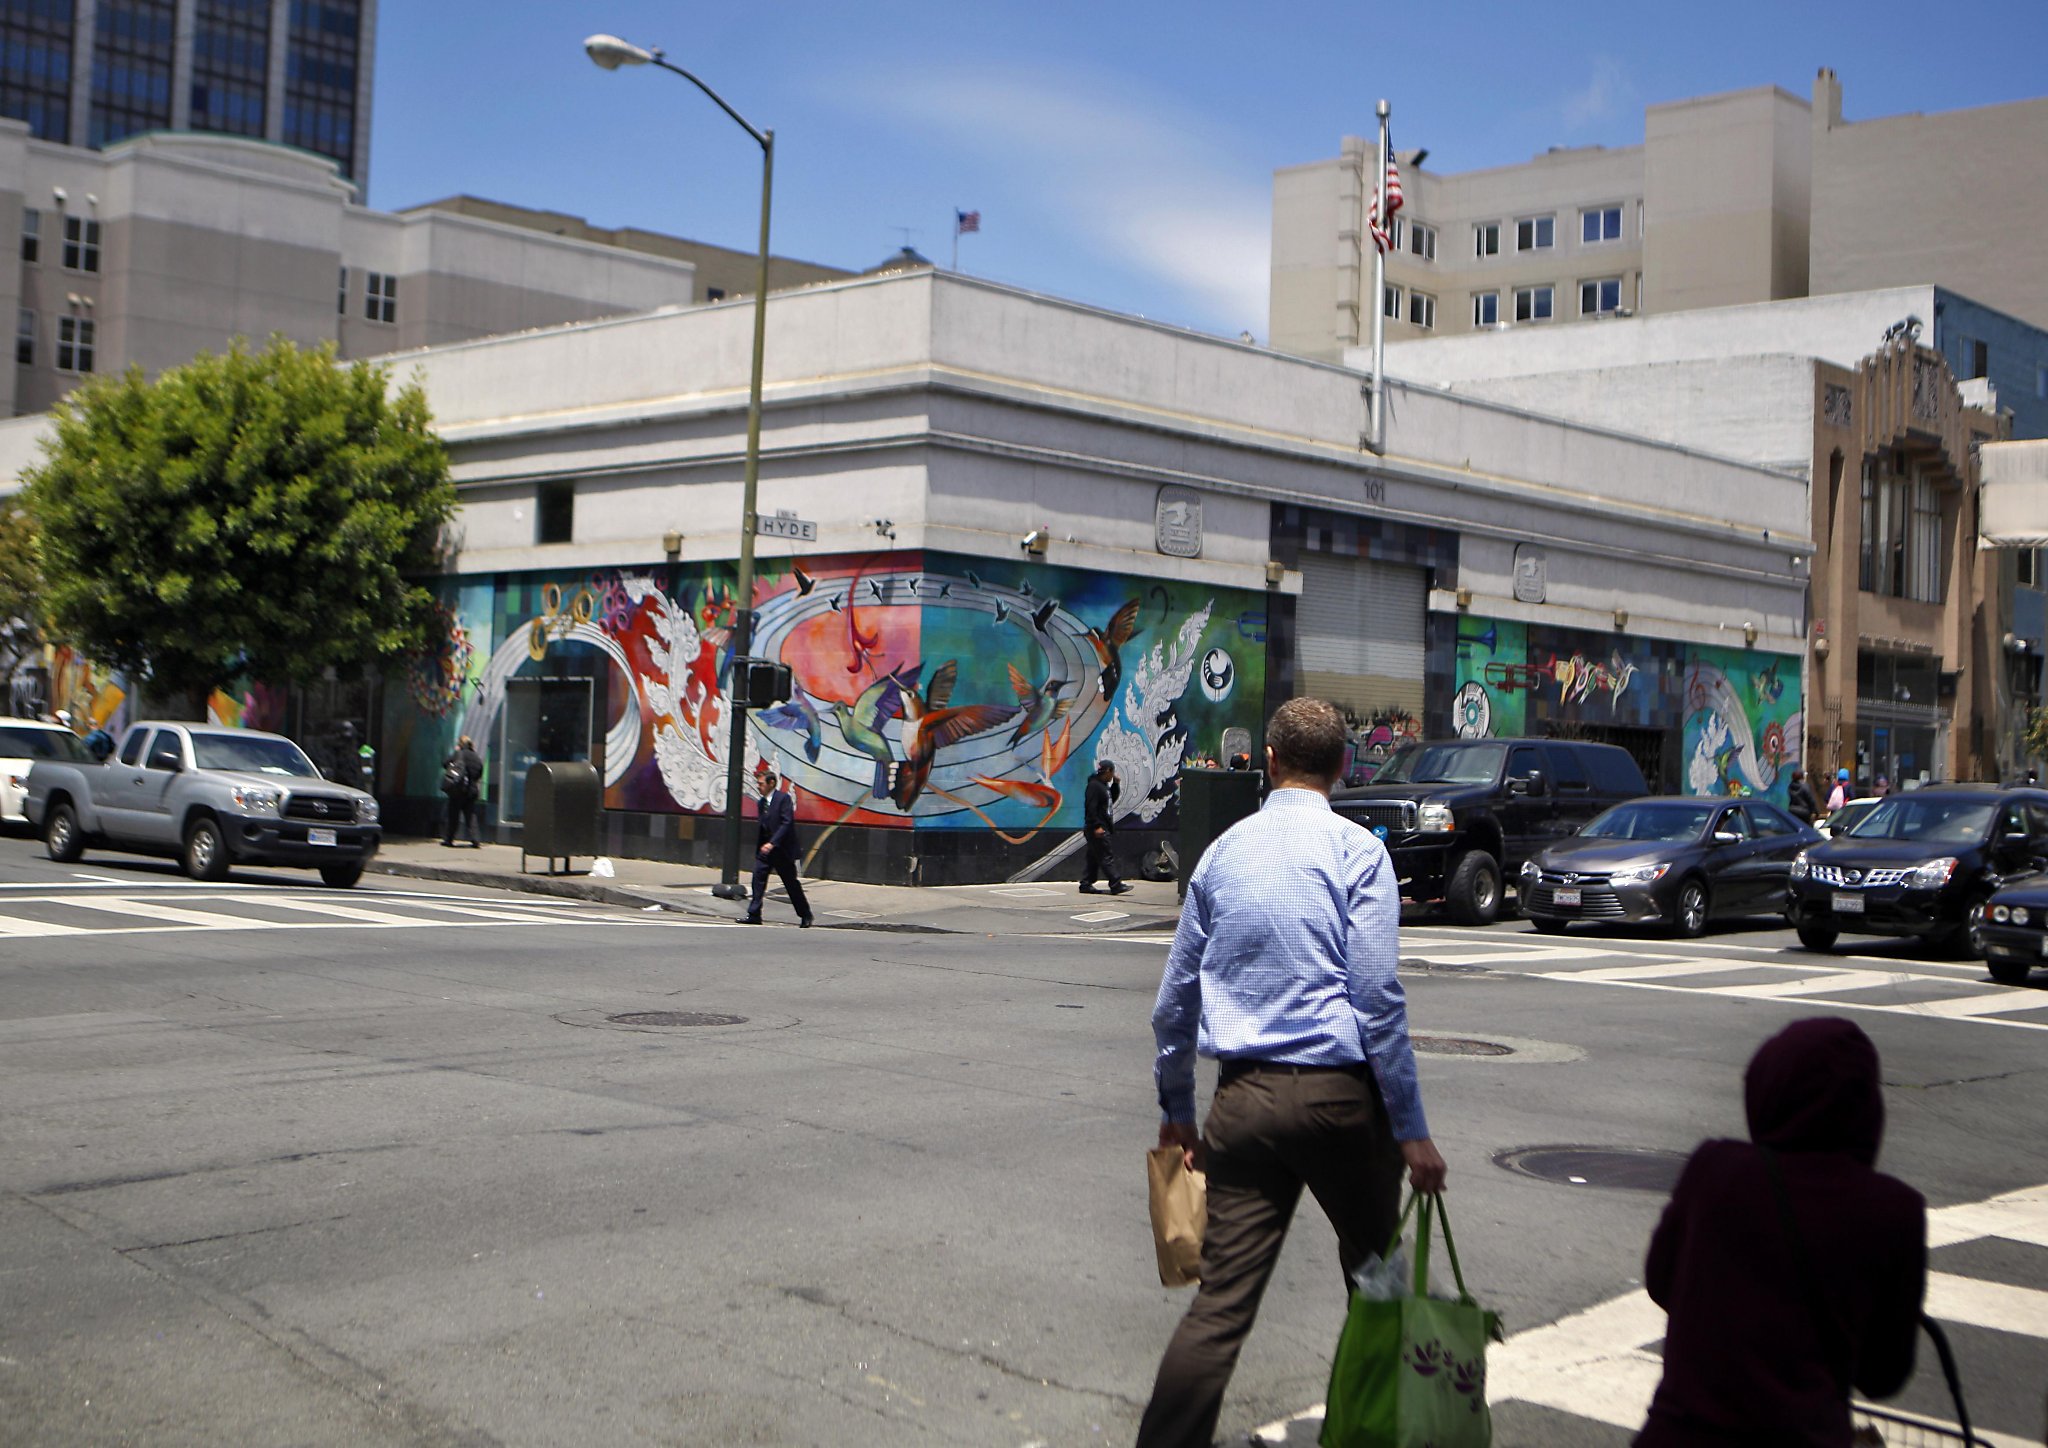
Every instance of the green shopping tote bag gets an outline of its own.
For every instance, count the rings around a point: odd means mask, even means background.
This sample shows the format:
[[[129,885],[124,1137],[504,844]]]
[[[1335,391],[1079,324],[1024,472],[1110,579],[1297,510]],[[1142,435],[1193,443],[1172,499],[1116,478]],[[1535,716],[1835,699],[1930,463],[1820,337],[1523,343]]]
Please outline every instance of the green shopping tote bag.
[[[1422,1199],[1417,1225],[1412,1292],[1395,1300],[1370,1300],[1353,1291],[1332,1367],[1324,1425],[1318,1442],[1325,1448],[1489,1448],[1492,1426],[1486,1399],[1485,1356],[1489,1340],[1501,1340],[1498,1315],[1479,1306],[1466,1288],[1440,1193]],[[1426,1296],[1432,1218],[1441,1224],[1458,1291],[1455,1302]],[[1390,1260],[1418,1200],[1412,1194],[1385,1255]]]

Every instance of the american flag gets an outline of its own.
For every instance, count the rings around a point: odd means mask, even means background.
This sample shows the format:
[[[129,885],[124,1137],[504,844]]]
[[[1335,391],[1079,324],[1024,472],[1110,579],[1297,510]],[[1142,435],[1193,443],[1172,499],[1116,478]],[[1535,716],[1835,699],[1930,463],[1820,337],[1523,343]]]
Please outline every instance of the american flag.
[[[1402,189],[1389,131],[1387,139],[1387,161],[1384,180],[1384,188],[1386,215],[1383,219],[1380,210],[1380,193],[1376,188],[1371,208],[1369,225],[1377,249],[1383,253],[1393,249],[1392,216],[1403,207]]]
[[[956,210],[956,235],[979,232],[981,225],[981,215],[978,210],[970,211]]]

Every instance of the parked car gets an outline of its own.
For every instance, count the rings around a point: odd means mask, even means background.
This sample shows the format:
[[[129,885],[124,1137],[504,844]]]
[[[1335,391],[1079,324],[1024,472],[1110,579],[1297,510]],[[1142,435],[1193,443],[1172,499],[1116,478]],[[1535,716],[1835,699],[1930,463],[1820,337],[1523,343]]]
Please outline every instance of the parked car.
[[[1958,954],[1969,949],[1972,913],[2012,877],[2029,873],[2048,859],[2048,791],[1981,786],[1941,786],[1885,797],[1843,836],[1804,851],[1793,863],[1787,913],[1805,947],[1818,951],[1831,950],[1841,933],[1913,937]]]
[[[1847,801],[1839,808],[1815,823],[1815,827],[1827,838],[1839,838],[1847,834],[1854,825],[1882,800],[1882,796],[1866,796]]]
[[[28,822],[24,809],[27,781],[37,760],[48,760],[88,765],[93,762],[76,735],[66,725],[11,718],[0,720],[0,822],[17,824]]]
[[[1340,791],[1332,803],[1337,812],[1370,828],[1390,849],[1404,900],[1443,904],[1455,922],[1489,924],[1501,909],[1503,880],[1517,877],[1524,861],[1547,845],[1572,834],[1610,806],[1648,793],[1636,761],[1619,747],[1576,741],[1509,739],[1459,740],[1405,744],[1381,766],[1368,787]]]
[[[1684,938],[1702,934],[1711,919],[1782,913],[1792,863],[1801,850],[1822,842],[1819,833],[1767,801],[1655,797],[1632,801],[1607,810],[1574,836],[1545,848],[1522,867],[1519,886],[1523,909],[1540,932],[1561,933],[1573,920],[1662,924]]]
[[[138,853],[174,856],[195,880],[220,880],[236,863],[314,867],[329,886],[352,887],[380,844],[378,804],[370,794],[325,780],[295,743],[281,735],[179,723],[142,722],[129,727],[116,753],[103,764],[40,762],[30,774],[26,807],[29,820],[41,830],[52,860],[76,861],[88,846],[104,845]]]
[[[1978,910],[1971,942],[1975,951],[1983,955],[1990,973],[1999,983],[2023,985],[2034,967],[2048,964],[2048,875],[2036,874],[2001,887]]]

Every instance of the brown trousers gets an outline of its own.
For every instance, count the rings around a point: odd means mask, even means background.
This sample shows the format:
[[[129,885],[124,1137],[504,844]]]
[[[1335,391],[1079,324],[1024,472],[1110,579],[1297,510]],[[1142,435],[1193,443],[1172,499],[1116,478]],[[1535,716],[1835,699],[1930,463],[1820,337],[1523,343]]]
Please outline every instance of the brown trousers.
[[[1197,1295],[1166,1350],[1138,1435],[1138,1448],[1211,1448],[1225,1391],[1306,1185],[1338,1233],[1340,1262],[1347,1277],[1367,1256],[1384,1252],[1398,1219],[1402,1158],[1369,1066],[1326,1068],[1226,1062],[1204,1129],[1208,1183],[1208,1212]],[[1332,1347],[1341,1318],[1332,1312]]]

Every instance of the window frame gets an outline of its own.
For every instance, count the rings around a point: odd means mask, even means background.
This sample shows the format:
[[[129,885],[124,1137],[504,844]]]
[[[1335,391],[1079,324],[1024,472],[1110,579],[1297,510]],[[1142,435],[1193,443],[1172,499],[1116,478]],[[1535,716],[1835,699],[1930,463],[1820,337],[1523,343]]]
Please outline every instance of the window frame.
[[[1580,317],[1596,317],[1613,315],[1620,312],[1623,307],[1621,292],[1623,280],[1620,276],[1581,279],[1580,284]],[[1589,311],[1586,305],[1586,299],[1589,288],[1600,289],[1595,292],[1596,299],[1604,297],[1608,288],[1612,288],[1613,306],[1597,306]]]
[[[62,269],[82,274],[99,274],[102,237],[101,223],[95,218],[84,217],[76,213],[63,212]]]
[[[1438,231],[1434,225],[1415,221],[1408,226],[1408,252],[1418,259],[1433,264],[1437,258]]]
[[[383,325],[396,325],[398,275],[365,269],[364,315],[366,320]]]
[[[1389,283],[1383,286],[1382,307],[1382,315],[1389,320],[1400,321],[1405,317],[1405,290],[1397,284]]]
[[[538,484],[535,494],[534,540],[536,546],[552,546],[574,542],[574,534],[577,490],[575,479],[552,479]]]
[[[56,371],[81,376],[94,374],[96,367],[96,321],[92,318],[68,314],[58,318],[58,331],[54,355]]]
[[[1500,319],[1500,305],[1501,295],[1498,290],[1472,293],[1473,313],[1473,326],[1477,328],[1498,326]],[[1487,310],[1485,303],[1491,303],[1491,317],[1482,317],[1482,311]]]
[[[22,214],[22,226],[20,252],[20,260],[24,265],[39,265],[42,211],[38,208],[24,207]]]
[[[348,289],[350,277],[350,267],[341,264],[339,271],[337,302],[337,315],[346,317],[348,310]]]
[[[1582,246],[1606,246],[1626,240],[1623,207],[1617,203],[1609,205],[1585,207],[1580,209]],[[1588,223],[1597,221],[1595,231],[1604,232],[1606,220],[1611,217],[1613,221],[1613,234],[1586,236]]]
[[[1555,212],[1517,217],[1514,222],[1516,233],[1516,254],[1555,249]],[[1524,244],[1524,228],[1528,231],[1529,241]],[[1543,240],[1543,232],[1547,228],[1549,237]]]
[[[1407,318],[1410,323],[1425,330],[1435,330],[1437,313],[1437,299],[1435,295],[1411,288],[1408,294]]]
[[[16,344],[16,361],[18,366],[34,366],[36,349],[39,338],[39,319],[35,310],[23,307],[18,309]]]
[[[1549,321],[1556,318],[1555,299],[1555,284],[1532,284],[1514,289],[1514,321],[1518,323]],[[1545,310],[1539,315],[1535,309],[1540,294],[1545,303]],[[1523,297],[1529,298],[1529,315],[1523,316]]]
[[[1474,223],[1474,259],[1482,259],[1499,256],[1501,247],[1501,224],[1497,221]]]

